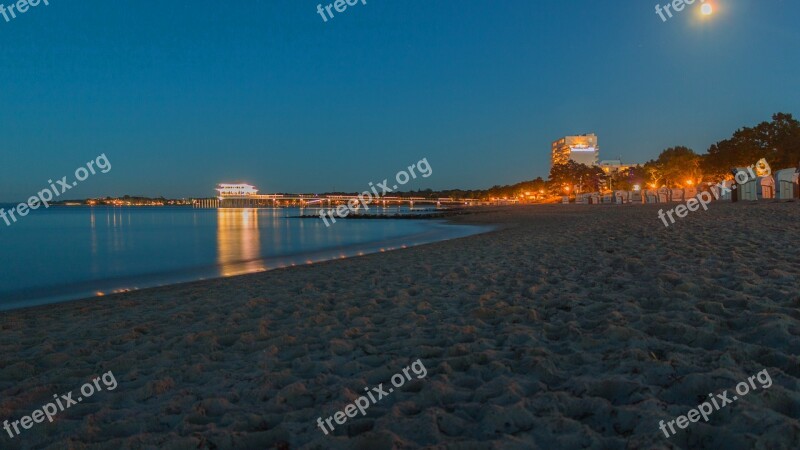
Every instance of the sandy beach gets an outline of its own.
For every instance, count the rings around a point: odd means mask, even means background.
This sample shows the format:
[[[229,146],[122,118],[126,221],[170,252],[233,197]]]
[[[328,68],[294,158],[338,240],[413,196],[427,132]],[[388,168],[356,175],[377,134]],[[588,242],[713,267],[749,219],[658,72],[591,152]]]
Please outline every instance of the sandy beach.
[[[396,251],[224,279],[206,281],[0,313],[0,420],[15,420],[110,370],[118,383],[116,390],[100,392],[11,439],[1,428],[0,448],[93,449],[400,449],[420,448],[477,449],[797,448],[800,437],[800,203],[716,203],[665,228],[656,215],[660,205],[612,206],[553,205],[494,209],[453,219],[460,223],[496,224],[498,229],[490,233]],[[427,377],[413,380],[326,435],[317,427],[317,417],[327,418],[418,359],[427,367]],[[659,421],[674,420],[712,394],[728,390],[766,368],[773,381],[668,438],[659,429]]]

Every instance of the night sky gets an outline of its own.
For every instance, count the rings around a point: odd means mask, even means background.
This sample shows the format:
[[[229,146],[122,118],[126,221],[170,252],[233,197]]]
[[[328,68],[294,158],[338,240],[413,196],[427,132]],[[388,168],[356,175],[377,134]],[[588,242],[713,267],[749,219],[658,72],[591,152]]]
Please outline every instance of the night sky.
[[[687,145],[700,153],[741,126],[753,126],[780,111],[800,115],[800,2],[793,0],[716,0],[716,14],[701,21],[698,1],[664,23],[655,12],[656,1],[415,0],[411,1],[366,0],[323,23],[314,0],[260,1],[49,0],[7,23],[0,17],[0,201],[21,201],[104,152],[112,164],[111,172],[89,178],[70,193],[73,198],[101,195],[211,196],[216,182],[246,181],[266,192],[360,191],[426,157],[434,175],[411,183],[410,188],[482,188],[548,176],[550,143],[565,134],[597,132],[603,160],[621,156],[625,162],[646,162],[668,146]]]

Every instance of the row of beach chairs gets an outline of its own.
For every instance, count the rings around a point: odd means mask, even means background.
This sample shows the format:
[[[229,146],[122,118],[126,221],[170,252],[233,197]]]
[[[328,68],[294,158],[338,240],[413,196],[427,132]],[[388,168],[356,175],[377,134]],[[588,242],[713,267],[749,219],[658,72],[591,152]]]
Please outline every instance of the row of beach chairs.
[[[632,191],[616,191],[607,194],[595,193],[577,194],[576,199],[576,204],[595,204],[658,203],[683,202],[698,195],[703,191],[710,191],[715,199],[731,201],[735,195],[738,200],[745,200],[754,201],[766,199],[800,199],[800,182],[798,169],[792,168],[776,171],[773,175],[753,178],[742,184],[737,184],[734,180],[724,181],[721,185],[725,188],[711,184],[705,186],[701,189],[693,188],[676,189],[662,188],[654,190]],[[566,196],[562,198],[562,203],[570,203],[570,198]]]

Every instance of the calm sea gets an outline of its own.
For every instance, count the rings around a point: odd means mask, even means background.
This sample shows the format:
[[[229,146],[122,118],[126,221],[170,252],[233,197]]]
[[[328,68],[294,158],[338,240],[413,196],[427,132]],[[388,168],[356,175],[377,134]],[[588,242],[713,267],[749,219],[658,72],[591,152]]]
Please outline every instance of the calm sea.
[[[290,218],[301,214],[300,209],[231,209],[205,210],[185,208],[168,208],[53,207],[34,211],[9,227],[0,219],[0,310],[9,309],[202,279],[237,275],[415,245],[473,234],[485,230],[478,227],[451,225],[428,220],[341,220],[327,229],[322,220]]]

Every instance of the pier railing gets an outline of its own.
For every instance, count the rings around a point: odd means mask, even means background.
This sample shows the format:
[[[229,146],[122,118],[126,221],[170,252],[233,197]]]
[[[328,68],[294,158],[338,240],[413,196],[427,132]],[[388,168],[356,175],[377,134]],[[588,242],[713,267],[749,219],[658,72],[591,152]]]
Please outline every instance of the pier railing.
[[[362,199],[357,196],[338,195],[315,196],[298,194],[266,194],[262,195],[228,196],[213,198],[192,199],[193,207],[205,209],[228,208],[249,208],[306,207],[312,208],[331,207],[354,201],[361,203]],[[476,199],[428,198],[420,197],[381,197],[367,202],[367,205],[384,206],[398,206],[407,205],[411,207],[418,205],[434,205],[438,207],[447,206],[475,206],[481,202]]]

